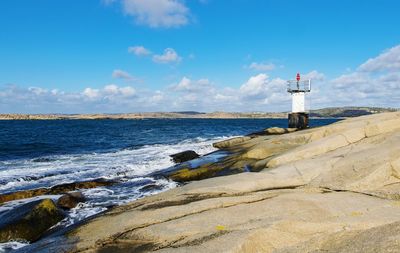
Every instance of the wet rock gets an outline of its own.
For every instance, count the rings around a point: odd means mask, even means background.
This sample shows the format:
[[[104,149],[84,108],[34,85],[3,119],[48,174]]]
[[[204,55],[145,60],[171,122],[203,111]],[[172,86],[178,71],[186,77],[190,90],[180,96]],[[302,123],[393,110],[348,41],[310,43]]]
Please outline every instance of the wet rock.
[[[25,176],[20,178],[19,177],[18,181],[35,181],[39,179],[39,177],[33,176]]]
[[[195,159],[201,156],[196,153],[196,152],[191,150],[187,150],[176,154],[170,155],[175,163],[181,163]]]
[[[187,166],[180,167],[180,168],[170,172],[166,174],[166,177],[176,182],[182,183],[192,181],[196,181],[205,179],[215,177],[230,175],[240,173],[245,171],[245,166],[240,165],[238,166],[234,163],[237,161],[231,161],[224,160],[215,163],[203,164],[197,167],[192,168]]]
[[[50,188],[40,188],[36,189],[19,191],[10,193],[2,194],[0,196],[0,204],[6,202],[21,199],[29,198],[37,196],[46,195],[55,195],[67,193],[73,191],[80,189],[87,189],[105,186],[113,185],[117,183],[116,181],[108,181],[101,179],[91,181],[77,182],[58,185],[54,186]]]
[[[49,158],[40,157],[40,158],[33,159],[32,162],[41,163],[51,162],[53,160]]]
[[[158,191],[159,191],[163,189],[163,186],[162,185],[154,184],[148,184],[150,185],[146,185],[141,188],[140,189],[141,192]]]
[[[64,209],[71,209],[75,207],[81,202],[85,202],[86,200],[85,196],[80,192],[73,192],[65,194],[64,195],[60,197],[57,201],[57,206]]]
[[[213,177],[220,170],[218,169],[214,169],[208,168],[202,167],[204,168],[194,168],[196,169],[184,168],[179,170],[175,172],[170,175],[169,176],[170,179],[177,182],[182,182],[195,181],[207,178]]]
[[[156,178],[167,178],[176,182],[183,183],[191,181],[196,181],[214,177],[231,175],[248,171],[258,171],[254,165],[254,161],[252,160],[244,159],[233,156],[229,156],[230,153],[223,151],[218,151],[202,156],[195,161],[188,163],[181,163],[166,169],[149,174],[148,176]]]
[[[0,217],[0,242],[6,242],[12,240],[26,240],[30,242],[38,240],[48,229],[56,224],[65,217],[64,213],[59,209],[57,207],[51,199],[45,199],[28,203],[4,213]]]

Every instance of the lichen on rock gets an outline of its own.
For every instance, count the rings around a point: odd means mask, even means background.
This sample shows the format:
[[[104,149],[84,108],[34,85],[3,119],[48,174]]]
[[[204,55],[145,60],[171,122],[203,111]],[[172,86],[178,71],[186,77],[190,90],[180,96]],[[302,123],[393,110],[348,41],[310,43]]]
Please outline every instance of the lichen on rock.
[[[42,200],[34,201],[23,205],[4,213],[0,217],[0,242],[6,242],[12,240],[25,240],[31,242],[38,240],[49,228],[56,224],[64,218],[65,214],[59,209],[57,207],[51,199],[44,199]]]

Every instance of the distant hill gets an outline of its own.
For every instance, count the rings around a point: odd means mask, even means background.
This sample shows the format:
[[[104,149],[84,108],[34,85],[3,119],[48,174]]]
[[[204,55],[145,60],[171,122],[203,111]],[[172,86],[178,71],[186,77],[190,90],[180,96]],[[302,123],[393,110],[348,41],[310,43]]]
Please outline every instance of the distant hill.
[[[261,118],[287,118],[287,112],[278,112],[274,113],[266,112],[248,112],[244,113],[240,112],[217,112],[207,113],[192,111],[182,111],[180,112],[161,112],[139,113],[109,114],[0,114],[0,120],[53,120],[68,119],[72,120],[77,119],[138,119],[161,118],[169,119],[182,118],[228,119]],[[310,116],[316,118],[346,118],[385,112],[391,112],[396,111],[399,109],[388,108],[366,107],[336,107],[334,108],[328,108],[313,110],[310,112]]]
[[[171,112],[174,113],[186,115],[194,115],[205,114],[204,112],[190,111],[180,111],[176,112]]]
[[[310,114],[311,117],[332,117],[336,118],[349,117],[356,117],[360,116],[373,114],[387,112],[393,112],[398,110],[399,109],[389,108],[367,107],[334,107],[330,108],[326,108],[314,110],[311,111]]]

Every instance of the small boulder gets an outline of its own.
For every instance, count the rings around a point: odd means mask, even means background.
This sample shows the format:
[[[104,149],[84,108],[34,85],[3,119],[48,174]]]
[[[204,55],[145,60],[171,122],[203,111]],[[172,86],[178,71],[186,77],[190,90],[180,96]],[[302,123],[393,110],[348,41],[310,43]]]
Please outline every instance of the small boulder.
[[[77,204],[81,202],[85,202],[86,199],[84,195],[80,192],[73,192],[62,195],[57,201],[57,206],[64,209],[71,209],[77,206]]]
[[[28,203],[15,208],[0,215],[0,243],[1,243],[13,240],[25,240],[31,242],[38,240],[47,230],[62,220],[66,216],[62,210],[58,209],[54,202],[50,199],[42,199],[44,200],[39,200]]]
[[[253,137],[255,137],[269,135],[280,135],[288,133],[290,133],[294,132],[298,130],[297,128],[285,128],[275,127],[272,127],[265,129],[261,131],[252,133],[246,136]]]
[[[176,154],[170,155],[175,163],[181,163],[195,159],[201,156],[194,151],[190,150],[187,151],[184,151]]]
[[[266,129],[263,131],[270,135],[278,135],[282,134],[289,133],[293,132],[297,130],[296,128],[283,128],[275,127],[271,127]]]

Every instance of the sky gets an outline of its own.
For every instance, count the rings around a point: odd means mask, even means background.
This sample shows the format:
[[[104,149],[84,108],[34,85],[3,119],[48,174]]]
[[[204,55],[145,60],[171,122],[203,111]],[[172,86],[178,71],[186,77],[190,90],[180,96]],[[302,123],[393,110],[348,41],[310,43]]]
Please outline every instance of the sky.
[[[261,112],[290,111],[291,97],[286,91],[286,81],[295,78],[297,72],[301,73],[303,80],[312,79],[312,91],[307,98],[311,109],[338,106],[360,106],[399,107],[400,95],[400,1],[394,0],[149,0],[1,0],[0,8],[0,113],[115,113],[169,111],[202,111]]]

